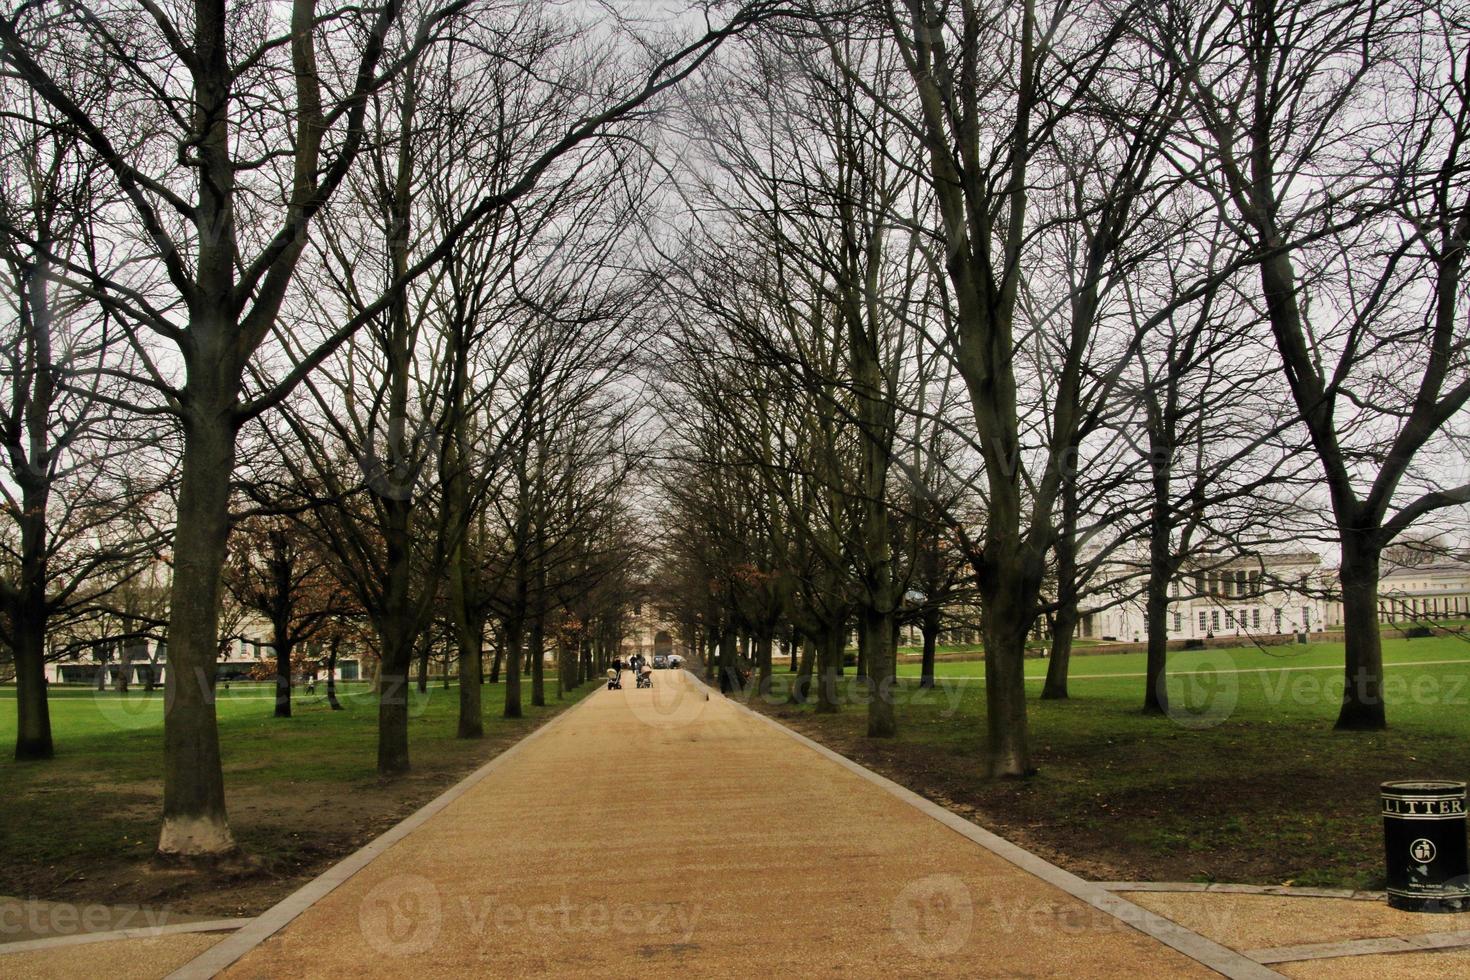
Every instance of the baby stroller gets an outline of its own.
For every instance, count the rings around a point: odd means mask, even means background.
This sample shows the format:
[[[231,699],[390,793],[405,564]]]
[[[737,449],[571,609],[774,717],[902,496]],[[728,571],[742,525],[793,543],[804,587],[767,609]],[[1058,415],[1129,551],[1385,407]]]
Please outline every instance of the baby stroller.
[[[607,689],[612,690],[621,690],[620,672],[610,667],[607,671]]]
[[[638,670],[636,677],[636,684],[637,688],[652,688],[652,667],[645,665]]]

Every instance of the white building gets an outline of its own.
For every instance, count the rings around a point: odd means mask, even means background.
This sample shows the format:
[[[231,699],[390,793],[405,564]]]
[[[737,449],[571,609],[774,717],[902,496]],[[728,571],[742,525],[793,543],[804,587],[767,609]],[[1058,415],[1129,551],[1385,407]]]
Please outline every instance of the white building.
[[[650,659],[656,655],[679,655],[688,661],[690,652],[681,636],[678,624],[663,617],[661,612],[654,603],[645,601],[635,605],[628,624],[628,628],[620,644],[620,655],[626,658],[638,652]]]
[[[84,684],[96,687],[117,687],[125,675],[128,686],[147,686],[150,675],[154,684],[163,684],[166,672],[166,643],[137,640],[122,644],[104,639],[94,644],[92,653],[46,662],[45,675],[49,683]],[[217,665],[217,679],[222,681],[247,679],[263,670],[274,670],[275,656],[269,623],[257,615],[250,614],[242,617],[234,635],[224,643]],[[345,656],[338,659],[336,672],[338,680],[359,680],[361,670],[360,661],[355,657]]]
[[[1438,561],[1421,565],[1394,568],[1381,575],[1379,592],[1379,617],[1381,622],[1392,623],[1470,618],[1470,561]]]
[[[1331,600],[1336,591],[1336,572],[1323,569],[1320,556],[1310,552],[1292,552],[1197,563],[1172,582],[1166,625],[1170,640],[1268,636],[1332,629],[1341,625],[1341,605]],[[1083,607],[1077,634],[1082,637],[1142,643],[1147,637],[1145,597],[1135,594],[1141,587],[1137,567],[1120,564],[1103,572],[1114,581]]]

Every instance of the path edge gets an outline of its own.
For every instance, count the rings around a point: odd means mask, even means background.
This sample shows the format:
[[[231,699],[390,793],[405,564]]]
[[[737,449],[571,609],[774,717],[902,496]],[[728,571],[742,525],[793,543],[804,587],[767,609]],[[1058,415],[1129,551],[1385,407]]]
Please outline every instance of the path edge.
[[[577,702],[543,723],[401,821],[308,882],[253,919],[244,927],[167,975],[166,980],[208,980],[228,968],[283,928],[370,863],[374,859],[439,813],[539,737],[556,726],[594,698],[598,692],[595,688]]]
[[[61,936],[52,936],[0,944],[0,965],[6,955],[66,948],[103,942],[137,939],[148,939],[194,933],[221,933],[238,931],[253,920],[245,918],[227,918],[162,926],[145,926]]]
[[[1012,864],[1173,949],[1192,960],[1232,980],[1286,980],[1280,974],[1234,950],[1224,946],[1055,865],[856,762],[738,700],[726,697],[729,703],[872,784]],[[716,692],[692,671],[685,670],[689,677],[711,694]]]

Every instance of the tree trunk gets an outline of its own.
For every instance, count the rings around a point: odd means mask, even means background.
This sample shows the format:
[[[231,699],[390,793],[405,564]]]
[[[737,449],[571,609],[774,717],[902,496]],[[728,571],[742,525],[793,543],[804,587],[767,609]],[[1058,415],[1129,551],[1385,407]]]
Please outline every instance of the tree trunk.
[[[531,702],[533,706],[544,707],[546,703],[544,685],[544,616],[538,612],[531,622],[529,641],[529,651],[532,682],[532,695]]]
[[[1341,730],[1382,730],[1386,728],[1386,712],[1383,697],[1383,665],[1381,636],[1378,619],[1378,592],[1381,552],[1371,544],[1354,543],[1344,535],[1340,575],[1343,597],[1345,656],[1345,685],[1341,707],[1335,727]]]
[[[503,716],[507,718],[521,718],[523,713],[521,697],[521,664],[523,623],[517,615],[506,622],[504,636],[506,652],[505,677],[505,695]]]
[[[413,666],[414,646],[412,637],[399,617],[393,617],[378,629],[382,651],[379,678],[378,772],[382,775],[391,775],[408,771],[410,767],[408,745],[408,697],[409,673]]]
[[[789,665],[789,672],[794,673],[798,671],[799,650],[802,640],[801,632],[793,626],[790,631],[788,639],[789,646],[788,651],[790,660]]]
[[[343,710],[343,705],[338,701],[336,690],[336,675],[338,655],[339,639],[334,636],[330,643],[327,661],[327,672],[326,687],[327,699],[331,710]]]
[[[738,635],[732,627],[723,632],[719,640],[720,689],[722,693],[738,695],[744,692],[738,674]]]
[[[569,642],[565,641],[559,646],[558,669],[558,697],[563,698],[575,687],[574,680],[574,658],[581,656],[580,641],[574,640]]]
[[[846,621],[844,617],[825,631],[818,644],[817,665],[817,696],[816,711],[820,713],[836,713],[840,706],[840,682],[842,661],[846,645]]]
[[[383,499],[385,511],[384,533],[387,582],[383,595],[383,607],[378,613],[379,631],[382,648],[380,668],[378,770],[383,776],[406,772],[410,767],[408,738],[409,716],[408,682],[415,651],[415,639],[423,630],[411,610],[411,532],[412,502],[405,493]]]
[[[432,648],[431,634],[425,633],[419,640],[416,651],[416,687],[420,694],[427,693],[428,677],[428,669]]]
[[[896,683],[896,651],[893,613],[870,607],[862,611],[861,631],[866,638],[862,645],[867,651],[867,681],[871,691],[868,703],[868,736],[872,738],[893,738],[897,733],[894,694]]]
[[[219,593],[229,530],[228,504],[235,457],[235,431],[228,417],[234,396],[206,399],[199,383],[184,414],[184,443],[173,552],[174,566],[170,591],[163,771],[163,819],[157,851],[162,858],[216,857],[236,850],[227,822],[215,703],[219,634]]]
[[[483,621],[477,621],[473,617],[463,616],[463,623],[456,621],[456,630],[459,655],[459,707],[457,729],[457,737],[467,739],[483,737],[483,702],[481,686],[483,667]]]
[[[1068,676],[1073,635],[1079,618],[1076,552],[1076,535],[1078,508],[1075,478],[1070,472],[1063,477],[1060,492],[1062,499],[1062,523],[1055,545],[1058,584],[1057,607],[1053,621],[1047,672],[1041,697],[1048,700],[1068,699]]]
[[[274,718],[290,718],[292,714],[292,645],[289,624],[277,618],[273,624],[273,641],[276,663]]]
[[[38,604],[33,597],[22,601],[12,614],[16,640],[14,652],[16,677],[17,733],[14,756],[18,761],[53,758],[54,750],[44,669],[45,619],[44,596]]]
[[[937,642],[941,621],[941,610],[936,606],[925,607],[921,621],[922,647],[922,654],[920,688],[932,689],[935,685],[935,670]]]
[[[1145,697],[1143,709],[1145,714],[1167,714],[1169,710],[1169,700],[1167,686],[1167,628],[1169,575],[1166,570],[1162,576],[1151,575],[1146,590],[1145,613],[1147,640]]]
[[[1042,700],[1061,700],[1069,698],[1068,681],[1073,639],[1079,616],[1075,601],[1070,602],[1062,601],[1053,618],[1047,673],[1041,696]]]
[[[756,656],[758,676],[757,683],[757,693],[763,697],[769,697],[772,689],[773,657],[774,636],[772,630],[764,627],[756,638]]]
[[[815,637],[803,634],[798,672],[788,693],[787,704],[806,704],[810,699],[817,655]]]
[[[1034,588],[1028,588],[1025,570],[1017,562],[1006,562],[1004,568],[993,568],[990,574],[982,577],[980,585],[983,616],[983,633],[987,704],[987,772],[992,777],[1025,776],[1033,772],[1029,752],[1024,673],[1025,646],[1033,611],[1029,600],[1035,593]]]
[[[707,631],[704,670],[704,679],[706,683],[713,683],[715,679],[715,674],[718,657],[719,638],[717,632],[713,630]]]
[[[48,564],[46,522],[50,479],[43,473],[25,472],[20,475],[24,513],[19,516],[21,527],[21,567],[17,601],[10,610],[14,642],[17,724],[15,755],[16,760],[50,759],[54,753],[44,666],[48,618],[47,592]],[[35,420],[29,427],[33,430],[44,425],[44,420]],[[44,291],[44,284],[33,284],[32,292]],[[35,411],[49,410],[49,397],[46,406],[37,405]],[[36,367],[38,371],[49,371],[49,365]],[[48,341],[42,351],[50,351]]]
[[[57,750],[51,742],[51,715],[46,696],[46,638],[26,620],[22,630],[22,621],[16,618],[15,674],[15,705],[16,721],[15,760],[34,760],[51,757]]]

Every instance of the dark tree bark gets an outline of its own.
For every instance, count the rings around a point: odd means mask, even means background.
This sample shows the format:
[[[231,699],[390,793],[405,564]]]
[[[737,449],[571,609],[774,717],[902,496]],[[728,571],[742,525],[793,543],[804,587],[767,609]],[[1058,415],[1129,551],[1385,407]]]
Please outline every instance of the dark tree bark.
[[[416,666],[416,686],[419,693],[423,694],[427,693],[428,685],[428,671],[432,648],[431,634],[424,634],[418,639],[415,656]]]
[[[340,637],[333,636],[329,642],[329,647],[326,665],[327,670],[326,689],[327,699],[332,711],[343,710],[343,706],[338,699],[336,688],[336,675]]]
[[[756,639],[757,694],[768,698],[772,690],[773,654],[774,637],[771,629],[767,628],[762,630]]]
[[[518,718],[523,716],[521,689],[522,648],[524,627],[521,618],[513,615],[505,624],[504,632],[505,648],[505,695],[503,716],[507,718]]]
[[[738,651],[738,636],[735,628],[727,628],[720,637],[718,646],[720,691],[724,694],[737,696],[743,693],[743,687],[739,674]]]
[[[935,685],[935,668],[937,643],[941,621],[941,609],[935,605],[929,605],[924,608],[921,621],[922,651],[920,688],[932,689]]]
[[[546,703],[544,679],[545,646],[544,641],[544,614],[538,610],[532,619],[529,634],[529,655],[531,659],[532,695],[531,702],[533,706],[544,707]]]
[[[843,618],[835,627],[830,626],[819,636],[817,646],[817,693],[816,712],[821,713],[836,713],[840,707],[840,691],[842,672],[842,660],[846,644],[846,626]]]
[[[1052,700],[1068,698],[1068,677],[1073,636],[1079,619],[1076,548],[1078,501],[1074,474],[1068,476],[1062,489],[1062,523],[1055,545],[1058,579],[1056,606],[1052,619],[1052,632],[1047,672],[1041,697]]]
[[[215,705],[219,629],[220,585],[229,528],[229,479],[235,459],[235,427],[230,414],[238,392],[236,382],[196,367],[190,374],[196,394],[185,407],[183,467],[177,509],[166,672],[168,706],[164,734],[164,806],[158,851],[161,856],[188,858],[229,853],[236,848],[227,823]],[[224,325],[201,331],[201,337],[223,338]]]

